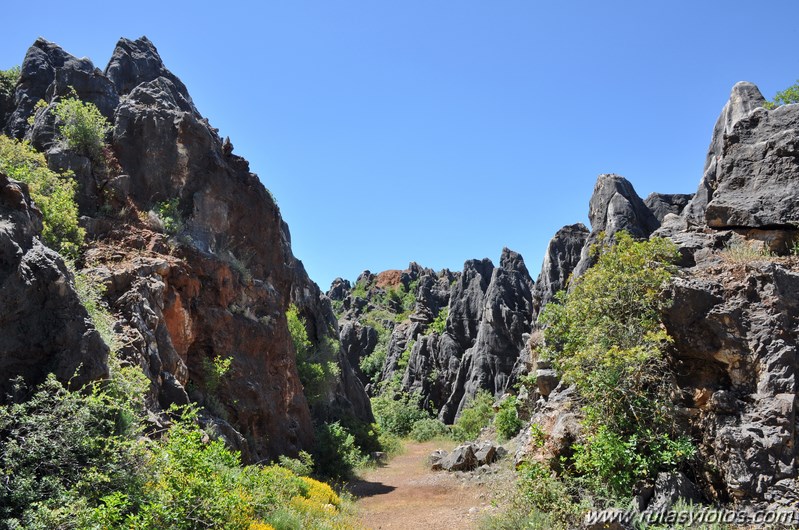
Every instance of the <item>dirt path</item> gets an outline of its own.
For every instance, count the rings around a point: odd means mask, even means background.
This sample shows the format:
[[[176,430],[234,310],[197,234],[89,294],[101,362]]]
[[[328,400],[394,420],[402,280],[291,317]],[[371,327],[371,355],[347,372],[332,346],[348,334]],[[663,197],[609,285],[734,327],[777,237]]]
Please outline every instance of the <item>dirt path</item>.
[[[451,450],[455,444],[443,444],[435,441],[422,443],[408,442],[404,453],[394,458],[385,466],[364,472],[361,478],[351,483],[351,491],[358,498],[356,502],[360,521],[365,527],[373,530],[394,529],[411,530],[415,529],[434,530],[441,529],[454,530],[475,528],[484,511],[490,508],[490,489],[466,478],[461,474],[430,471],[426,461],[432,451],[439,448]]]

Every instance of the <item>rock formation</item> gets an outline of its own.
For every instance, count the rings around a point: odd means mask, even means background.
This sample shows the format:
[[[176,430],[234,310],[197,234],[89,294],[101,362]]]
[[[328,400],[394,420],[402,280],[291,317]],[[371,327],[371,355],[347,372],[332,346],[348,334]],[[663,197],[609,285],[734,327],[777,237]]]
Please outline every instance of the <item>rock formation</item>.
[[[149,403],[154,410],[193,400],[202,403],[215,414],[227,438],[252,461],[311,447],[312,439],[311,417],[298,375],[285,313],[290,301],[301,309],[315,344],[338,333],[330,305],[292,254],[288,230],[273,199],[244,159],[232,153],[232,144],[224,142],[195,107],[184,84],[164,66],[154,45],[145,38],[134,40],[120,39],[104,74],[87,59],[76,59],[54,44],[39,38],[25,56],[14,105],[3,130],[16,138],[26,138],[46,153],[50,166],[73,171],[78,184],[80,215],[92,242],[79,264],[107,287],[106,299],[117,320],[116,330],[123,339],[118,354],[124,361],[139,365],[152,382]],[[25,301],[28,308],[5,314],[0,323],[3,339],[10,345],[1,352],[5,373],[28,375],[32,369],[18,360],[20,348],[36,349],[38,357],[28,356],[39,372],[53,369],[66,378],[82,360],[86,379],[107,374],[106,347],[87,326],[79,304],[66,286],[64,264],[32,238],[28,228],[24,239],[15,241],[16,254],[6,252],[9,300]],[[83,100],[94,103],[111,122],[110,149],[100,161],[70,150],[57,141],[53,105],[73,91]],[[344,355],[339,354],[340,378],[324,414],[343,412],[367,422],[373,420],[368,400]],[[232,358],[231,369],[217,390],[208,390],[209,367],[215,358]],[[15,327],[22,312],[46,311],[52,305],[57,308],[46,317],[32,314],[25,321],[48,332],[33,333]],[[169,222],[174,232],[166,234],[158,210],[169,201],[176,206]],[[36,336],[44,342],[61,336],[59,343],[37,346],[31,343]],[[36,107],[43,99],[46,109]]]
[[[376,276],[367,271],[360,276],[355,287],[363,289],[365,298],[342,289],[343,282],[335,281],[328,295],[341,300],[340,339],[352,365],[374,352],[378,346],[378,334],[373,326],[377,325],[391,332],[386,344],[386,355],[379,381],[397,379],[399,389],[420,395],[423,406],[438,411],[442,420],[451,424],[466,403],[480,390],[487,390],[499,397],[510,383],[514,366],[526,344],[526,337],[532,326],[533,305],[532,298],[533,282],[519,253],[504,248],[498,268],[488,259],[466,261],[462,273],[454,274],[446,270],[436,273],[412,263],[407,271],[387,271]],[[405,318],[385,289],[400,286],[413,289],[414,305]],[[429,327],[439,315],[448,317],[442,330],[434,330]]]
[[[26,185],[12,180],[0,172],[0,331],[0,374],[0,403],[12,389],[13,377],[22,375],[27,385],[35,385],[42,382],[48,373],[54,373],[62,383],[78,388],[87,382],[105,377],[108,373],[107,359],[108,349],[93,326],[75,291],[70,274],[60,256],[43,245],[38,238],[42,229],[41,213],[31,201]]]
[[[754,84],[737,83],[714,128],[702,181],[695,196],[652,194],[643,203],[651,213],[641,210],[641,202],[627,182],[615,176],[600,176],[590,205],[592,231],[574,275],[582,274],[591,264],[585,252],[600,230],[612,233],[623,228],[641,239],[653,234],[673,239],[683,255],[681,272],[670,288],[673,304],[663,317],[667,330],[674,340],[670,355],[682,397],[680,417],[698,444],[699,455],[690,475],[658,476],[654,500],[648,501],[650,511],[663,504],[667,490],[690,500],[701,499],[747,507],[795,508],[797,501],[797,404],[797,341],[797,296],[799,288],[799,263],[795,257],[777,257],[771,253],[787,254],[796,238],[797,173],[799,165],[796,148],[799,105],[786,105],[769,111],[762,107],[765,101]],[[579,439],[580,431],[569,389],[559,385],[548,366],[538,366],[539,384],[531,420],[546,433],[544,445],[532,429],[525,434],[517,458],[557,463]],[[566,248],[546,260],[569,262],[574,250]],[[750,248],[734,258],[727,249]],[[562,275],[549,276],[554,284]],[[670,480],[680,487],[665,487]]]
[[[646,238],[658,228],[660,224],[654,214],[637,194],[631,183],[623,177],[613,174],[603,174],[598,177],[589,205],[589,219],[591,226],[591,232],[582,250],[580,260],[573,270],[573,274],[576,278],[581,275],[591,266],[595,263],[595,258],[591,253],[592,246],[599,242],[600,234],[604,234],[608,238],[612,238],[615,233],[624,230],[636,238]]]

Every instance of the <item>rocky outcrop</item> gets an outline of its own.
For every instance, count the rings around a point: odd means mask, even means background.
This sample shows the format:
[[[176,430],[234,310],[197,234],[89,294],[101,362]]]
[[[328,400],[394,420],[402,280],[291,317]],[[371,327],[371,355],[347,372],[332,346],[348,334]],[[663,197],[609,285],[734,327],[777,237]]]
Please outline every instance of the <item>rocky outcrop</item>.
[[[554,296],[557,292],[566,288],[568,281],[581,258],[581,253],[586,244],[590,231],[581,223],[562,227],[549,242],[540,273],[536,281],[533,293],[534,305],[536,312],[540,311]]]
[[[29,50],[24,60],[13,111],[4,129],[13,136],[30,138],[47,156],[50,166],[72,170],[76,177],[80,212],[92,242],[82,262],[86,272],[107,285],[106,298],[116,317],[123,361],[139,365],[152,383],[148,404],[155,410],[191,400],[205,405],[217,418],[207,419],[251,462],[311,447],[313,436],[310,413],[297,372],[295,355],[285,316],[289,303],[298,304],[315,342],[337,337],[337,326],[329,303],[292,254],[289,232],[273,199],[247,164],[196,109],[186,87],[164,65],[154,45],[144,37],[136,40],[120,39],[104,74],[87,59],[77,59],[41,38]],[[82,100],[94,103],[111,122],[110,151],[100,160],[90,159],[53,141],[56,128],[52,108],[72,87]],[[345,356],[336,350],[341,376],[325,410],[341,410],[363,421],[373,420],[368,400]],[[231,358],[230,372],[217,384],[209,384],[215,358]],[[172,233],[166,235],[158,211],[167,200],[177,205],[168,220]],[[28,121],[40,99],[47,105],[36,112],[32,125]],[[47,340],[64,334],[29,334]],[[95,353],[99,359],[107,352],[101,344]],[[82,318],[76,309],[69,318]]]
[[[799,264],[795,257],[777,257],[759,252],[764,243],[769,250],[784,253],[795,236],[796,211],[796,104],[765,111],[761,94],[753,84],[738,83],[716,124],[701,185],[686,205],[687,196],[651,194],[645,202],[656,222],[652,223],[634,205],[639,201],[616,178],[600,177],[591,205],[592,234],[586,248],[599,230],[623,226],[636,237],[649,237],[653,226],[662,225],[654,234],[674,240],[683,256],[680,273],[669,288],[673,303],[664,314],[665,327],[674,340],[669,359],[675,369],[681,423],[697,443],[699,455],[685,473],[660,474],[640,501],[641,509],[660,511],[679,498],[762,508],[791,508],[797,505],[797,372],[797,296],[799,289]],[[572,390],[560,384],[549,366],[539,366],[539,385],[532,393],[531,427],[524,436],[517,459],[547,462],[556,467],[580,440],[579,409],[573,407]],[[730,249],[749,246],[756,251],[734,255]],[[617,190],[624,200],[605,190],[609,187]],[[588,267],[583,259],[575,274]]]
[[[456,274],[446,270],[437,273],[412,263],[406,271],[388,271],[375,275],[365,271],[359,278],[354,289],[345,295],[341,293],[343,281],[334,282],[329,294],[340,299],[340,340],[352,366],[381,347],[387,353],[379,376],[379,381],[397,381],[399,390],[419,394],[423,407],[438,411],[442,421],[452,423],[466,403],[481,389],[499,396],[507,389],[520,354],[526,347],[527,335],[532,328],[533,301],[532,297],[533,283],[522,258],[518,253],[504,248],[498,268],[488,259],[466,261],[462,273]],[[399,289],[405,296],[413,295],[413,308],[406,313],[391,289]],[[443,329],[431,329],[431,323],[446,316]],[[372,382],[361,373],[363,383],[368,385]]]
[[[514,366],[520,354],[526,348],[526,336],[532,329],[532,281],[521,255],[506,248],[502,254],[499,267],[494,269],[484,298],[482,312],[473,346],[466,350],[459,365],[455,381],[463,381],[463,385],[456,385],[449,398],[441,408],[439,415],[444,422],[452,422],[468,402],[481,390],[487,390],[498,397],[507,389]]]
[[[95,329],[75,290],[71,276],[60,255],[42,245],[38,238],[42,228],[41,213],[31,201],[26,185],[12,180],[0,172],[0,374],[0,403],[12,389],[13,379],[21,375],[28,385],[35,385],[43,381],[48,373],[54,373],[61,382],[75,388],[108,375],[108,349]]]
[[[599,241],[600,234],[604,233],[606,238],[612,238],[615,233],[623,230],[636,238],[646,238],[658,228],[660,224],[654,214],[637,194],[631,183],[623,177],[613,174],[603,174],[598,177],[589,205],[589,219],[591,226],[591,232],[581,252],[581,259],[572,272],[575,277],[581,276],[587,269],[595,263],[595,257],[591,253],[591,247]]]
[[[690,270],[686,277],[676,280],[672,288],[673,305],[666,315],[665,324],[674,341],[674,360],[677,366],[678,383],[688,398],[686,413],[696,439],[700,441],[699,477],[707,492],[718,502],[761,502],[789,506],[798,503],[797,434],[799,430],[797,388],[799,361],[797,354],[799,311],[799,262],[792,258],[777,261],[757,260],[743,264],[728,263],[721,259],[710,261]]]
[[[657,220],[659,225],[663,223],[665,217],[669,214],[680,215],[694,196],[691,194],[664,194],[655,192],[650,194],[643,202],[653,214]]]
[[[765,100],[757,87],[751,83],[739,82],[732,89],[729,101],[725,105],[714,127],[710,145],[708,151],[700,184],[694,197],[684,211],[683,217],[689,225],[702,227],[706,224],[705,216],[708,203],[712,200],[720,178],[719,163],[724,154],[726,138],[732,131],[735,124],[755,109],[763,106]]]

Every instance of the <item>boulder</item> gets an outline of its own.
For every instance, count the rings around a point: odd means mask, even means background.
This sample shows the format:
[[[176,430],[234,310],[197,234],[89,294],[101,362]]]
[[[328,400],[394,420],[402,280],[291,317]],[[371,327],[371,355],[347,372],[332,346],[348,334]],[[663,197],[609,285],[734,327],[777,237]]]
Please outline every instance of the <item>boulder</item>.
[[[441,459],[440,464],[442,469],[448,471],[469,471],[477,468],[478,462],[475,453],[475,445],[470,443],[456,447],[448,454]]]
[[[431,467],[431,470],[436,471],[444,470],[442,464],[444,460],[448,454],[446,450],[436,449],[428,458],[428,462]]]
[[[475,457],[477,461],[477,465],[490,465],[498,459],[497,447],[492,442],[484,442],[478,445],[474,451]]]
[[[660,472],[656,479],[654,489],[654,495],[646,509],[647,512],[656,513],[664,513],[669,511],[676,502],[681,501],[688,503],[699,504],[702,500],[702,494],[698,487],[692,482],[681,472]]]

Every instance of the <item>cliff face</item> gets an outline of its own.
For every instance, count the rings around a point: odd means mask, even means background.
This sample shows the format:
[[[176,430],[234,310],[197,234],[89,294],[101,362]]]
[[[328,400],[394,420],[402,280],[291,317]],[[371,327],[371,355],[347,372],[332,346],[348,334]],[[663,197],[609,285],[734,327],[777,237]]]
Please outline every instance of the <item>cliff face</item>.
[[[5,132],[15,137],[26,138],[46,153],[50,167],[72,170],[79,184],[78,199],[80,212],[90,240],[79,264],[107,287],[106,299],[117,320],[122,360],[139,365],[152,381],[150,403],[154,409],[195,401],[212,405],[223,434],[250,459],[261,459],[310,447],[312,440],[311,417],[298,375],[284,312],[293,300],[302,310],[314,341],[336,333],[332,311],[291,251],[289,232],[271,195],[249,169],[247,161],[234,154],[229,140],[223,141],[195,107],[184,84],[164,66],[152,42],[145,39],[120,40],[104,73],[85,59],[76,59],[52,43],[39,39],[27,53]],[[80,99],[94,103],[111,122],[110,151],[99,161],[69,150],[56,141],[53,105],[74,90]],[[342,356],[340,390],[328,398],[362,419],[372,419],[363,389],[348,383],[354,375]],[[215,358],[232,358],[231,369],[217,391],[208,390],[209,364]],[[166,204],[172,205],[172,236],[164,233],[164,221],[154,214]],[[102,344],[86,353],[101,367],[106,350]],[[6,320],[2,320],[3,336],[19,334]],[[34,109],[40,99],[48,105],[45,109]],[[104,372],[98,369],[86,377],[98,377]]]

